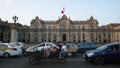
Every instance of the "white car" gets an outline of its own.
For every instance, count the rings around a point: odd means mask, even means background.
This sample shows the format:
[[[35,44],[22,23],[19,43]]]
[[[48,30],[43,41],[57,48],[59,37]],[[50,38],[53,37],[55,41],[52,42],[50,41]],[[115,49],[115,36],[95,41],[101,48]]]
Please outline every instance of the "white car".
[[[29,47],[26,49],[26,52],[33,52],[37,50],[39,50],[39,52],[42,48],[47,49],[51,47],[51,46],[55,46],[55,44],[48,42],[44,42],[42,43],[41,43],[37,45]]]
[[[37,45],[29,47],[25,50],[24,55],[26,55],[27,56],[31,54],[31,52],[40,51],[44,48],[45,49],[47,49],[53,46],[57,46],[55,44],[48,42],[45,42],[41,43]]]
[[[10,44],[16,45],[18,47],[22,49],[23,49],[27,46],[23,43],[21,42],[10,42]]]
[[[7,57],[5,58],[12,56],[17,56],[18,54],[18,56],[22,54],[22,49],[16,46],[9,43],[0,43],[0,56]]]

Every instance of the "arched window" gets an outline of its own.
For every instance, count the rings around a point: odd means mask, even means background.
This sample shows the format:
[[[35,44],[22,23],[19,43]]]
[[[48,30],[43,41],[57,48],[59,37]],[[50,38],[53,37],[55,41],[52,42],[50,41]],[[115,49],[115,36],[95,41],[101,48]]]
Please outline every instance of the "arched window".
[[[83,25],[82,27],[83,31],[85,29]]]

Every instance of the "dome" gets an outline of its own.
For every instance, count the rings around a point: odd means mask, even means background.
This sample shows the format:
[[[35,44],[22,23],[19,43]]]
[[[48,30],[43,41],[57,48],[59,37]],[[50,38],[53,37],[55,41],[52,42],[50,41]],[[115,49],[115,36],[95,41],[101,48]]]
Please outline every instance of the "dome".
[[[93,20],[95,18],[92,16],[91,15],[90,20]]]
[[[39,19],[38,15],[37,17],[36,15],[35,19]]]
[[[67,19],[67,17],[68,16],[64,15],[62,17],[63,20]]]

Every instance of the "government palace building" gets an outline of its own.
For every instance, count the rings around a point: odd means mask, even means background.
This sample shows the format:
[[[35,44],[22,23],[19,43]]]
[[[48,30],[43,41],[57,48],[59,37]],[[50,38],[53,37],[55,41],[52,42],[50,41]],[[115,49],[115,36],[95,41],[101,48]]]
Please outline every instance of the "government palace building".
[[[102,43],[119,42],[120,42],[120,23],[112,23],[102,26],[98,26],[99,22],[92,16],[87,20],[83,21],[76,21],[72,20],[65,15],[64,15],[57,20],[51,21],[42,20],[37,16],[36,15],[35,19],[31,20],[30,24],[32,24],[29,26],[23,25],[19,23],[10,23],[7,21],[2,21],[0,18],[0,42],[18,42],[33,43],[48,42],[56,42],[60,41],[71,42],[77,43],[81,42],[85,42]]]

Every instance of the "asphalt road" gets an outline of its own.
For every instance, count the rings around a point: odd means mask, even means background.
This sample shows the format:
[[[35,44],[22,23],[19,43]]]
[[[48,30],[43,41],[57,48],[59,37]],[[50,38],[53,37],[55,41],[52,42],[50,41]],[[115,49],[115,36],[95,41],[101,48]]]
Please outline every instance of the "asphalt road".
[[[91,63],[87,63],[81,56],[83,55],[81,54],[77,55],[79,56],[73,57],[68,57],[66,62],[64,63],[60,63],[54,60],[45,60],[40,63],[41,64],[33,65],[29,64],[28,59],[28,57],[21,56],[19,57],[3,58],[0,58],[0,68],[120,68],[120,63],[108,63],[104,65],[96,65]]]

